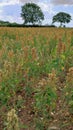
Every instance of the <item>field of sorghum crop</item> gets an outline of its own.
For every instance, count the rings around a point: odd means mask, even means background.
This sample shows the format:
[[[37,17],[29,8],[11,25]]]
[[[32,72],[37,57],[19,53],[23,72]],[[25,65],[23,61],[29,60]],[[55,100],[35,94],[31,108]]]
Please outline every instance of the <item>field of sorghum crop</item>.
[[[73,125],[73,29],[57,28],[10,28],[2,27],[4,28],[0,28],[0,130],[52,130],[52,126],[54,129],[69,130],[73,130],[72,123]]]

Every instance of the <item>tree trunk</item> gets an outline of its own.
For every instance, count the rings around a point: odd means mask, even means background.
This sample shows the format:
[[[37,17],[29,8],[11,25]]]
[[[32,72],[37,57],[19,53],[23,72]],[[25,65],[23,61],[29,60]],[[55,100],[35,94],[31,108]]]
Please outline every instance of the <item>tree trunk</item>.
[[[62,21],[60,24],[60,27],[62,27]]]

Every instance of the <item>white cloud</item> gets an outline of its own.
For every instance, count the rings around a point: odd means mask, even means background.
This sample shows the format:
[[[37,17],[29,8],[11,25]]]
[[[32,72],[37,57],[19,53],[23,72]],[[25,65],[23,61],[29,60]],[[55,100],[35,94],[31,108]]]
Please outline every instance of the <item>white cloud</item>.
[[[2,19],[3,13],[3,7],[0,7],[0,21]]]
[[[38,2],[38,0],[18,0],[23,3],[34,2]]]
[[[0,2],[0,7],[11,5],[19,4],[19,0],[2,0],[4,1]]]
[[[26,3],[31,2],[36,3],[40,0],[2,0],[0,3],[0,7],[4,7],[5,6],[18,4]]]
[[[0,8],[0,14],[4,11],[2,10],[4,9]]]
[[[45,19],[42,23],[46,25],[51,25],[52,23],[52,19],[50,18],[45,18]]]
[[[12,16],[10,15],[6,15],[0,14],[0,20],[7,21],[11,22],[11,23],[15,22],[19,23],[23,23],[22,19],[20,18],[22,17]]]
[[[17,4],[17,1],[15,0],[10,0],[12,1],[6,0],[5,0],[1,2],[0,5],[0,20],[12,22],[22,23],[23,22],[21,18],[22,17],[15,16],[17,15],[12,16],[7,14],[6,12],[5,14],[4,7],[5,6],[9,5],[13,5]],[[7,2],[8,2],[8,3],[7,4]],[[14,2],[14,3],[13,4],[13,2]]]
[[[50,4],[48,4],[44,2],[38,2],[38,4],[41,8],[42,10],[46,12],[46,11],[49,12],[51,7]]]
[[[52,3],[55,5],[73,5],[73,0],[52,0]]]
[[[51,14],[55,14],[55,11],[53,11],[53,5],[51,3],[47,2],[38,2],[38,4],[41,8],[43,12],[46,12],[51,15]]]

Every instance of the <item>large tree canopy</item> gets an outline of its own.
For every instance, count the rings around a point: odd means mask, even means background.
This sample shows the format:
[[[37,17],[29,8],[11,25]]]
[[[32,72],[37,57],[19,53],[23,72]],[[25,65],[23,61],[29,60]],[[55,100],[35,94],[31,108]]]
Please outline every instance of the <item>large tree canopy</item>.
[[[34,3],[26,3],[26,4],[22,6],[22,10],[21,17],[23,18],[24,22],[24,24],[28,24],[31,23],[32,25],[36,24],[41,23],[42,20],[44,20],[44,15],[40,7]]]
[[[71,21],[71,17],[70,14],[68,14],[64,12],[60,12],[58,13],[54,16],[53,17],[52,23],[59,22],[60,22],[60,26],[62,26],[64,22],[65,23],[69,23]]]

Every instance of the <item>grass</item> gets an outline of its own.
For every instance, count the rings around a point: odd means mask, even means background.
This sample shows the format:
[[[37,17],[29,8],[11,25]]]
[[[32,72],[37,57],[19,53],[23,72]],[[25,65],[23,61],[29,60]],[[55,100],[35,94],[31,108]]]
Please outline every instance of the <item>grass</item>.
[[[62,124],[62,119],[65,115],[66,119],[65,118],[64,122],[70,125],[64,125],[63,123],[64,129],[71,129],[73,121],[72,119],[73,103],[73,29],[57,28],[11,28],[3,27],[5,28],[0,28],[0,122],[1,130],[5,129],[10,130],[12,129],[8,128],[7,121],[7,116],[10,111],[13,110],[16,112],[17,122],[18,125],[16,129],[14,125],[14,130],[18,129],[22,130],[24,125],[24,129],[43,130],[48,129],[48,123],[54,125],[55,118],[57,118],[57,121],[55,125],[58,123],[59,127],[63,127],[59,125]],[[62,112],[61,116],[59,112],[60,111]],[[63,108],[62,106],[64,106],[64,110]],[[30,117],[30,121],[28,121],[29,119]],[[9,124],[11,126],[10,121]],[[15,124],[14,121],[13,124]]]

